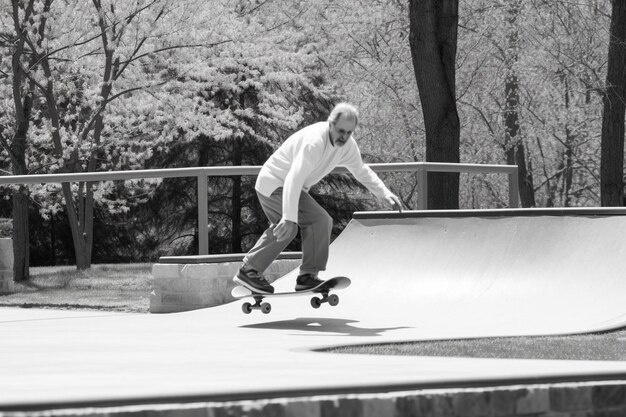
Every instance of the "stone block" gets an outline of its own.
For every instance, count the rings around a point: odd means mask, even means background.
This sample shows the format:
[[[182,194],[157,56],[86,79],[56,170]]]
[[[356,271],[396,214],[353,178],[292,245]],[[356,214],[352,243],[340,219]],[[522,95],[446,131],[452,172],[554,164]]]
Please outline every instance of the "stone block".
[[[214,417],[214,414],[210,407],[206,404],[179,404],[177,405],[151,406],[141,407],[143,406],[136,406],[137,413],[134,416],[120,415],[119,416],[110,409],[103,410],[102,414],[93,414],[89,413],[94,409],[86,409],[85,417]],[[120,407],[123,408],[132,408],[132,406],[128,407]],[[61,416],[54,416],[57,417],[63,417]],[[79,416],[71,416],[75,417]]]
[[[501,417],[512,416],[515,412],[517,399],[525,394],[525,391],[518,389],[503,389],[499,390],[494,390],[490,395],[491,408],[493,417]]]
[[[12,270],[0,270],[0,295],[5,294],[10,294],[15,291],[14,286],[14,276]]]
[[[214,417],[245,417],[249,414],[240,406],[234,405],[223,405],[225,406],[214,407],[212,411]]]
[[[626,408],[613,408],[609,409],[599,410],[595,410],[591,413],[586,414],[588,415],[582,417],[622,417],[626,416]],[[576,416],[574,417],[578,417],[580,416]]]
[[[14,262],[12,238],[0,238],[0,295],[13,293],[15,291],[14,286],[13,264]]]
[[[596,409],[602,409],[616,407],[626,407],[626,386],[621,384],[608,384],[606,385],[599,385],[592,387],[592,400],[593,404]]]
[[[267,403],[257,408],[248,409],[244,408],[245,412],[245,417],[285,417],[285,409],[283,404],[273,403]]]
[[[343,398],[336,400],[327,400],[321,401],[321,417],[362,417],[363,407],[362,403],[359,399]]]
[[[417,417],[432,416],[434,408],[434,402],[432,398],[427,396],[411,395],[401,396],[396,399],[396,415],[399,417]]]
[[[227,263],[193,264],[154,264],[152,270],[152,291],[150,295],[150,313],[164,313],[185,311],[216,306],[230,302],[234,300],[230,293],[234,286],[232,279],[240,266],[241,262],[225,262]],[[265,272],[268,281],[272,282],[300,265],[300,260],[285,259],[275,261]]]
[[[546,388],[536,388],[527,390],[518,398],[516,406],[516,415],[529,415],[545,413],[550,411],[550,401],[549,390]]]
[[[457,394],[456,392],[448,392],[433,396],[433,404],[432,417],[445,417],[454,416],[454,399]]]
[[[364,399],[363,402],[362,417],[394,417],[395,415],[396,404],[393,398],[370,398],[368,399]]]
[[[453,415],[460,417],[478,417],[490,415],[490,401],[488,392],[463,392],[454,396],[453,403],[455,414]]]
[[[592,394],[591,387],[587,386],[563,387],[556,386],[550,388],[550,409],[553,411],[565,411],[588,410],[592,408]]]
[[[581,411],[551,411],[544,414],[541,414],[540,417],[591,417],[588,413]]]
[[[401,396],[396,399],[396,417],[443,417],[456,416],[455,411],[455,400],[456,393],[442,392],[434,394],[423,394],[408,396]]]
[[[305,400],[300,401],[292,401],[285,404],[285,417],[321,417],[321,409],[319,401],[311,400],[309,401]]]

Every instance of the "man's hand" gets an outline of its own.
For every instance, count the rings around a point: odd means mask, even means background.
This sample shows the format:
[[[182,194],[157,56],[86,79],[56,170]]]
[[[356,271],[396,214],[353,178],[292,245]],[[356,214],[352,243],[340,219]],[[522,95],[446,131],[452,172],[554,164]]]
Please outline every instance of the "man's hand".
[[[398,210],[401,214],[403,210],[402,201],[394,194],[389,194],[389,195],[385,197],[386,202],[395,210]]]
[[[282,219],[273,229],[273,233],[277,241],[281,242],[286,240],[296,232],[297,224],[288,220]]]

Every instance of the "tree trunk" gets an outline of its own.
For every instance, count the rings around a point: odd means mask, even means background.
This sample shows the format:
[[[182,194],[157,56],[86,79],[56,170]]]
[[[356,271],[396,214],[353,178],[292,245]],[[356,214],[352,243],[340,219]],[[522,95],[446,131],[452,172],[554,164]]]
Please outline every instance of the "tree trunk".
[[[458,11],[458,0],[409,0],[410,30],[410,42],[413,65],[421,102],[426,134],[426,161],[431,162],[443,162],[456,163],[460,162],[460,123],[456,107],[455,84],[455,64],[457,41]],[[428,209],[452,209],[459,207],[459,173],[428,173]]]
[[[50,226],[50,242],[51,240],[50,249],[50,255],[51,263],[52,265],[56,265],[57,261],[56,252],[57,254],[56,245],[56,229],[55,214],[51,215]]]
[[[14,262],[13,266],[14,282],[25,281],[29,279],[29,232],[28,209],[29,196],[27,187],[20,186],[19,190],[14,190],[12,194],[13,226],[13,235],[12,233],[13,245]]]
[[[93,4],[99,15],[99,25],[101,29],[101,38],[104,51],[104,61],[102,83],[100,91],[101,102],[103,107],[95,114],[93,121],[93,140],[94,146],[87,165],[87,172],[94,172],[97,167],[98,154],[101,143],[102,133],[104,129],[104,107],[109,99],[112,91],[112,84],[119,67],[119,60],[114,60],[114,50],[109,47],[110,38],[104,21],[101,1],[95,0]],[[94,182],[80,182],[79,187],[79,197],[77,202],[79,238],[76,250],[77,264],[77,269],[87,269],[91,267],[92,260],[94,211]],[[90,129],[86,128],[81,134],[85,141]],[[116,30],[114,26],[112,35],[114,39]]]
[[[32,111],[34,85],[32,81],[27,82],[22,66],[22,60],[25,54],[25,36],[20,36],[15,48],[12,58],[12,70],[13,74],[12,88],[16,122],[15,131],[10,146],[3,140],[3,145],[9,154],[11,159],[12,170],[14,175],[24,175],[28,174],[26,162],[27,136],[30,125],[31,109]],[[29,279],[29,236],[28,205],[29,201],[28,188],[23,185],[12,192],[13,242],[14,266],[13,265],[14,281],[25,281]],[[22,29],[19,24],[19,10],[17,3],[13,3],[13,9],[15,25],[14,29],[17,34],[22,34]],[[28,18],[32,12],[32,3],[29,3],[24,19]],[[30,67],[34,65],[35,57],[31,57]]]
[[[573,164],[573,152],[572,150],[574,145],[575,137],[567,124],[565,130],[565,150],[563,156],[564,161],[563,174],[562,198],[564,207],[570,207],[570,196],[573,179],[573,173],[574,169]],[[565,106],[568,111],[570,108],[570,103],[569,84],[565,78],[564,82],[565,88]]]
[[[535,197],[533,179],[531,170],[527,168],[525,147],[522,140],[517,142],[515,153],[516,163],[518,166],[518,174],[520,179],[519,190],[522,207],[535,207]]]
[[[85,247],[84,247],[86,263],[84,268],[90,268],[92,264],[92,257],[94,233],[93,234],[94,212],[94,185],[92,182],[88,182],[84,185],[86,186],[85,197],[85,205],[84,212],[85,210],[84,223],[84,231],[83,236],[85,240]],[[95,169],[88,170],[92,173]],[[95,155],[91,157],[95,161]]]
[[[68,219],[72,236],[76,261],[76,268],[79,270],[89,269],[91,265],[93,234],[93,198],[92,183],[88,182],[89,183],[79,182],[77,201],[74,200],[74,196],[69,183],[63,183],[62,187]],[[83,192],[86,184],[87,190]]]
[[[622,0],[613,0],[610,33],[606,86],[606,90],[603,100],[603,110],[601,148],[601,206],[624,206],[624,181],[623,177],[624,159],[624,142],[625,136],[624,125],[625,121],[626,79],[626,2]]]
[[[507,74],[505,82],[505,109],[504,113],[505,125],[505,142],[507,165],[518,165],[518,175],[520,180],[519,187],[520,198],[522,207],[535,207],[535,197],[532,173],[527,167],[525,145],[523,139],[519,134],[520,130],[519,117],[519,80],[517,74],[516,67],[518,60],[519,36],[517,26],[517,21],[521,5],[519,1],[509,4],[507,23],[509,24],[508,43],[504,58]]]
[[[527,167],[525,146],[522,138],[518,137],[519,129],[519,114],[518,110],[519,98],[519,84],[517,76],[512,71],[507,78],[505,86],[506,106],[504,114],[505,122],[505,142],[507,165],[518,165],[518,174],[520,181],[519,186],[520,200],[522,207],[535,207],[535,196],[532,173]]]
[[[91,260],[93,237],[93,191],[91,182],[80,182],[78,188],[78,197],[76,202],[76,206],[78,211],[78,239],[75,245],[76,267],[80,270],[89,269],[91,266]],[[89,165],[92,165],[92,161],[96,159],[95,155],[92,155]]]
[[[571,207],[571,192],[573,181],[574,166],[573,165],[573,154],[572,147],[568,146],[565,151],[565,168],[563,182],[564,195],[563,200],[563,207]],[[571,142],[571,134],[568,128],[566,134],[568,139],[568,143]]]
[[[13,228],[12,234],[14,261],[13,267],[14,281],[25,281],[29,279],[29,256],[30,252],[29,241],[29,221],[28,217],[29,193],[28,187],[21,185],[18,189],[14,189],[12,193],[12,206]],[[26,146],[26,130],[27,132],[30,116],[30,99],[26,99],[24,108],[29,108],[25,113],[25,125],[18,129],[18,133],[14,136],[12,144],[12,152],[14,156],[13,169],[13,175],[28,175],[25,156]]]
[[[66,211],[70,227],[76,260],[76,266],[78,270],[88,268],[88,263],[85,257],[84,244],[84,239],[82,229],[76,210],[73,193],[72,194],[70,183],[62,183],[62,189],[66,207]]]

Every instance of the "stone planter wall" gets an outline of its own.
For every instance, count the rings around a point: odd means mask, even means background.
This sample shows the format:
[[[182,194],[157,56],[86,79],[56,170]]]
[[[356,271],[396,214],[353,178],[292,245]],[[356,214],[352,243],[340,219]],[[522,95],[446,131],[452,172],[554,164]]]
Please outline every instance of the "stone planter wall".
[[[232,279],[239,269],[241,262],[225,262],[221,263],[160,263],[154,264],[152,269],[153,289],[150,295],[150,305],[149,309],[151,313],[165,313],[185,311],[215,306],[234,301],[230,291],[235,286]],[[266,279],[271,282],[298,267],[302,262],[297,259],[278,259],[265,272]]]
[[[341,416],[362,417],[601,417],[616,417],[626,416],[626,381],[573,383],[509,386],[482,388],[422,390],[373,394],[349,394],[248,401],[218,402],[169,403],[111,407],[95,407],[26,412],[0,411],[0,417],[75,417],[80,416],[109,417],[242,417],[337,417]]]
[[[12,240],[11,238],[0,238],[0,294],[8,294],[14,292],[14,283],[13,266],[14,260]]]

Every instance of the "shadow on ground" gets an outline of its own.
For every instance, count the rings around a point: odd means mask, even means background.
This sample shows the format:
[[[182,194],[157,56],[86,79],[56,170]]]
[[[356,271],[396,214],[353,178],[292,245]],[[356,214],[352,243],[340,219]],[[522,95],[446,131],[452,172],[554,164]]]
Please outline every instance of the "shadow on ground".
[[[261,323],[241,326],[243,328],[276,330],[287,330],[307,332],[324,333],[328,333],[334,335],[342,335],[360,337],[368,337],[381,336],[386,332],[408,328],[406,327],[392,327],[372,328],[358,327],[352,323],[360,323],[356,320],[332,318],[299,318],[291,320],[285,320]]]

